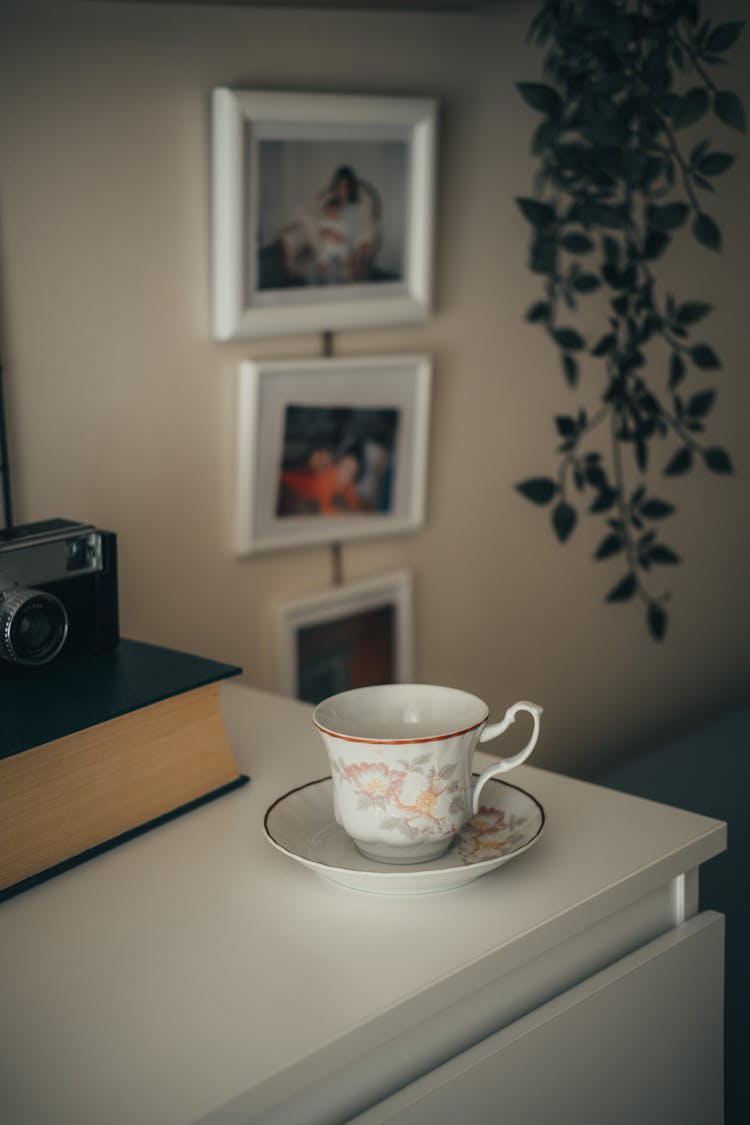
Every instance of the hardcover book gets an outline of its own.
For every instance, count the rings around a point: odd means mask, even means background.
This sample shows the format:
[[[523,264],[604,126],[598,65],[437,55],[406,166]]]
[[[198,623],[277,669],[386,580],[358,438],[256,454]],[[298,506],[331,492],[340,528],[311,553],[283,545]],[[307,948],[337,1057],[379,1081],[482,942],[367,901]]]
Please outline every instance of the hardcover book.
[[[229,746],[220,705],[220,681],[240,673],[240,668],[174,650],[124,639],[111,651],[71,655],[52,664],[31,669],[7,664],[0,665],[0,901],[247,782],[238,769]]]

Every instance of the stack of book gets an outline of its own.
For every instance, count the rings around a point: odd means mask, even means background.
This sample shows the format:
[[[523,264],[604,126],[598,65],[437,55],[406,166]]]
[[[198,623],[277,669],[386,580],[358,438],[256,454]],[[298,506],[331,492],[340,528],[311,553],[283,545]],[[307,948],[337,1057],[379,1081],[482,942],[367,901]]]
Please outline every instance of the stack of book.
[[[0,901],[247,782],[248,778],[238,771],[227,737],[220,705],[220,681],[239,673],[239,668],[170,649],[122,639],[117,647],[105,652],[76,654],[37,668],[23,668],[3,663],[0,667]]]

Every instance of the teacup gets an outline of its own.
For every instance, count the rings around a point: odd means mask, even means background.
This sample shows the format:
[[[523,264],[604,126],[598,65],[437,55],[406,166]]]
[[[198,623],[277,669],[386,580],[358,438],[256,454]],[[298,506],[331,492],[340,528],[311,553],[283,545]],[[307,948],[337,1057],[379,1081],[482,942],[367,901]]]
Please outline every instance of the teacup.
[[[364,855],[375,861],[407,864],[435,859],[448,849],[456,833],[478,810],[481,790],[487,781],[526,761],[537,742],[542,708],[530,702],[518,702],[509,708],[501,721],[487,726],[488,704],[470,693],[448,687],[419,684],[389,684],[345,691],[320,702],[312,716],[325,744],[332,772],[334,817]],[[533,724],[532,736],[523,749],[511,757],[499,759],[486,768],[473,784],[472,761],[476,747],[503,734],[522,710],[531,713]]]

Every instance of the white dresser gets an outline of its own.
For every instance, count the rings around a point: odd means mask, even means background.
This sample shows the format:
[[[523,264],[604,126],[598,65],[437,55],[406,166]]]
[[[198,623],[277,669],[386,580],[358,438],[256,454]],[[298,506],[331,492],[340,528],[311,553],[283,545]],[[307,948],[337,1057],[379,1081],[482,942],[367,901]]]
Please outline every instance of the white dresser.
[[[226,719],[237,760],[252,784],[0,905],[0,1121],[7,1125],[309,1125],[523,1121],[524,1125],[669,1125],[721,1125],[722,1115],[723,917],[697,911],[698,866],[726,847],[724,824],[533,768],[519,767],[511,779],[541,801],[548,819],[541,840],[525,854],[457,890],[411,897],[366,894],[335,886],[270,847],[263,835],[263,813],[280,794],[327,773],[326,756],[305,706],[232,683],[222,687]]]

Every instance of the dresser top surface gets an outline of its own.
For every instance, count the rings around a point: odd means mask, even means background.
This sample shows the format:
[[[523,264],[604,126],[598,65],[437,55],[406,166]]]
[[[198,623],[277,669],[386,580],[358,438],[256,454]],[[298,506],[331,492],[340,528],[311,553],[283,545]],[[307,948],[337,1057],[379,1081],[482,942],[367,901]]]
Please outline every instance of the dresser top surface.
[[[724,824],[524,765],[509,778],[541,801],[547,817],[543,836],[528,852],[463,887],[442,893],[406,897],[359,893],[332,884],[270,847],[263,835],[263,813],[282,793],[327,774],[325,752],[311,721],[311,708],[233,682],[221,687],[227,728],[239,767],[251,775],[251,784],[0,905],[0,1007],[10,1046],[0,1053],[0,1109],[32,1092],[41,1071],[57,1100],[56,1122],[63,1125],[62,1106],[79,1099],[77,1124],[158,1119],[164,1124],[193,1121],[224,1102],[257,1087],[259,1103],[272,1103],[276,1086],[313,1056],[350,1049],[365,1052],[643,896],[725,848]]]

